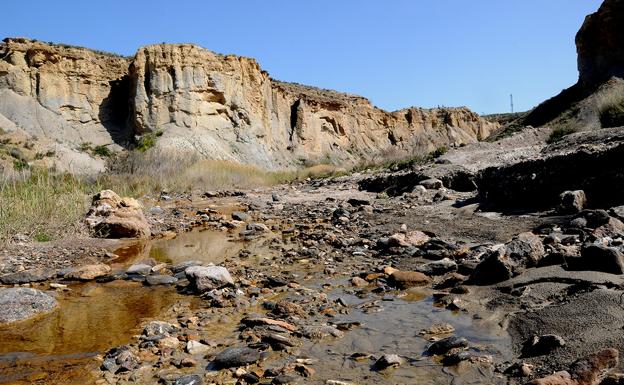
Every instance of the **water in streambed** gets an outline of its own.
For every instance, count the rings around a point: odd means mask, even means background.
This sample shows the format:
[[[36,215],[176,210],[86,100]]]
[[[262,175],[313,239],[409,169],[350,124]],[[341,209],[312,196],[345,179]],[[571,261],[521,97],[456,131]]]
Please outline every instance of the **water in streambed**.
[[[437,323],[448,322],[456,328],[456,335],[465,337],[483,353],[492,353],[500,358],[508,355],[509,338],[499,327],[463,314],[433,307],[430,291],[410,291],[403,298],[396,295],[381,297],[372,293],[361,298],[354,295],[344,280],[312,278],[300,284],[320,290],[323,284],[332,283],[331,289],[325,291],[333,301],[339,298],[351,308],[348,314],[337,314],[323,321],[340,322],[358,322],[363,325],[347,332],[343,338],[318,341],[305,340],[299,354],[318,359],[317,375],[305,383],[322,383],[329,379],[349,380],[358,383],[396,384],[401,383],[443,384],[454,383],[495,383],[492,373],[483,373],[474,367],[448,369],[421,355],[429,343],[417,334],[422,329]],[[144,319],[157,319],[162,312],[178,300],[192,301],[194,297],[181,295],[172,287],[146,287],[134,282],[114,281],[107,283],[93,283],[70,285],[71,291],[57,293],[60,306],[56,311],[40,318],[0,329],[0,383],[52,383],[75,384],[92,383],[90,372],[98,368],[92,357],[113,347],[130,342]],[[189,260],[199,260],[205,263],[219,263],[226,259],[236,259],[242,250],[250,250],[250,257],[241,263],[256,264],[259,258],[269,258],[272,251],[268,246],[273,234],[250,242],[239,242],[235,236],[226,232],[197,230],[170,240],[158,240],[130,246],[118,252],[122,257],[112,269],[120,269],[142,259],[150,257],[160,262],[177,263]],[[366,353],[378,356],[384,353],[394,353],[410,358],[412,362],[388,373],[371,372],[370,362],[353,360],[348,357],[354,353]],[[217,338],[235,338],[239,318],[233,317],[231,324],[212,325],[210,334]],[[294,264],[282,267],[304,278],[320,266]],[[293,358],[276,353],[267,361],[266,366],[274,366]]]

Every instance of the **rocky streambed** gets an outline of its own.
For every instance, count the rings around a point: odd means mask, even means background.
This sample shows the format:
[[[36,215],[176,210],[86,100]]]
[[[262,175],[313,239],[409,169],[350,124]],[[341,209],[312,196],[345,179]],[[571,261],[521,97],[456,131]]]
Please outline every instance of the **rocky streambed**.
[[[85,261],[59,257],[56,264],[42,268],[19,253],[5,252],[1,291],[33,289],[52,300],[40,309],[27,305],[40,302],[6,302],[18,309],[42,310],[36,317],[0,325],[0,383],[190,384],[300,383],[321,384],[480,384],[533,383],[598,384],[609,370],[611,382],[620,368],[616,350],[624,343],[620,335],[623,328],[621,238],[623,227],[617,211],[589,210],[573,213],[541,212],[509,215],[479,211],[474,192],[460,192],[444,188],[442,182],[423,180],[409,191],[395,197],[358,190],[358,175],[235,194],[208,194],[181,197],[162,195],[144,212],[152,234],[160,239],[98,243],[106,249],[96,253],[87,245]],[[554,378],[538,379],[565,369]]]

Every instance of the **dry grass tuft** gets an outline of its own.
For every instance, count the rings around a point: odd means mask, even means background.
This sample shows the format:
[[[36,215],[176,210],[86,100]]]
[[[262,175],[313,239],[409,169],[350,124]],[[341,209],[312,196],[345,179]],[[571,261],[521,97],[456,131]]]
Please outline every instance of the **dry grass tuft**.
[[[61,234],[70,234],[82,231],[80,219],[85,215],[89,200],[88,190],[89,186],[73,177],[64,175],[53,175],[47,172],[24,172],[16,177],[8,178],[4,177],[0,179],[0,245],[6,242],[16,234],[23,234],[40,241],[48,241]]]

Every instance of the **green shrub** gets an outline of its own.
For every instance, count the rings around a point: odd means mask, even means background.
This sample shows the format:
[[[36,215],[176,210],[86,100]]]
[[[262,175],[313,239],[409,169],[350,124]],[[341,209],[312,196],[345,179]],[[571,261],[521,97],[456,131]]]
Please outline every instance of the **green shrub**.
[[[28,163],[26,161],[19,159],[15,159],[13,162],[13,168],[17,171],[22,171],[28,169],[29,167]]]
[[[624,126],[624,99],[618,103],[613,104],[605,107],[600,111],[600,120],[602,128],[607,128]]]
[[[576,129],[575,129],[571,127],[563,127],[559,128],[555,128],[551,133],[549,137],[547,138],[546,143],[550,144],[555,143],[561,140],[566,136],[576,132]]]
[[[79,147],[78,149],[83,152],[90,152],[92,149],[92,144],[89,142],[83,142]]]
[[[448,151],[447,147],[443,145],[439,147],[430,154],[432,158],[437,158],[443,155]]]
[[[93,150],[93,154],[98,155],[102,157],[111,157],[112,155],[112,151],[105,145],[97,145]]]
[[[53,238],[51,235],[45,232],[37,232],[34,237],[37,242],[50,242]]]
[[[139,152],[144,152],[154,147],[156,143],[157,139],[163,135],[162,129],[157,131],[151,132],[145,134],[141,136],[137,144],[136,150],[141,151]]]

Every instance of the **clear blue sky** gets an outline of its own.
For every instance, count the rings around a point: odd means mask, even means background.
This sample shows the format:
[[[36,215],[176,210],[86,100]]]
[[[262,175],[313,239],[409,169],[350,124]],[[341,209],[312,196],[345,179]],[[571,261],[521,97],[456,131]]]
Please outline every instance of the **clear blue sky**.
[[[4,1],[0,36],[25,36],[46,41],[62,42],[130,55],[141,45],[164,42],[172,43],[193,42],[217,52],[255,57],[274,78],[359,94],[368,97],[376,106],[393,110],[413,105],[426,107],[465,105],[480,113],[505,112],[509,110],[509,93],[515,94],[516,110],[526,110],[574,83],[577,77],[574,37],[585,16],[599,8],[600,0],[260,0],[133,1],[45,0]]]

